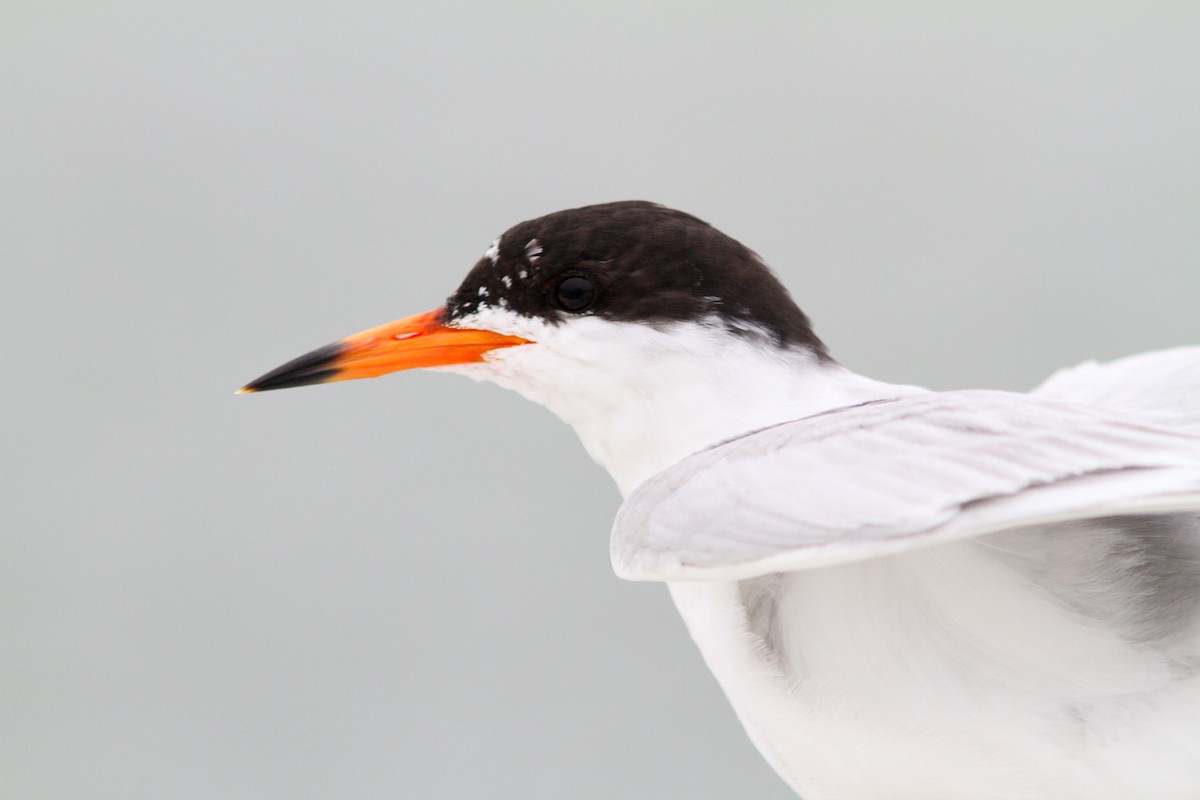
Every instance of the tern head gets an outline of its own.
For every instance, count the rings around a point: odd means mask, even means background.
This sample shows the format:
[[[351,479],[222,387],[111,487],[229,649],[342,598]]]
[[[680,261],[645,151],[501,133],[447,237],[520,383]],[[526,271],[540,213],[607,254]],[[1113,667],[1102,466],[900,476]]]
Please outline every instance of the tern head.
[[[577,430],[589,451],[624,485],[713,441],[777,421],[800,372],[833,364],[806,317],[776,278],[753,251],[693,216],[649,202],[629,200],[562,211],[517,224],[493,241],[443,307],[358,333],[296,359],[251,382],[240,391],[253,392],[374,376],[416,367],[453,371],[498,383],[550,408]]]

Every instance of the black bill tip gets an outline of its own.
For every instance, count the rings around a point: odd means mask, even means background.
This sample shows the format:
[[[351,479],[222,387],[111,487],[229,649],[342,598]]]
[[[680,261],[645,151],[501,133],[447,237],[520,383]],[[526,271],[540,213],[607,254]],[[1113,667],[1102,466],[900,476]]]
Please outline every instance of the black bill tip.
[[[345,345],[339,342],[316,349],[284,364],[252,381],[237,391],[238,394],[259,392],[328,382],[341,371],[332,364],[345,351]]]

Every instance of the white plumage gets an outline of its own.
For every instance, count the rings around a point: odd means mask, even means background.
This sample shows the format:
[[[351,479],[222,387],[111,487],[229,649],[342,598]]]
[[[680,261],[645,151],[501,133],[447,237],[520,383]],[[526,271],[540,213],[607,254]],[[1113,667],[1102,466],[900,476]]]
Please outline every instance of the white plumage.
[[[486,364],[453,368],[515,389],[561,414],[627,495],[611,537],[614,567],[625,578],[666,581],[690,632],[758,749],[805,800],[962,800],[1194,800],[1200,791],[1200,347],[1181,348],[1061,371],[1031,395],[989,391],[935,392],[874,382],[838,366],[699,323],[657,327],[583,319],[554,327],[494,311],[470,323],[535,339],[538,346],[502,351]]]
[[[1059,373],[1034,395],[981,392],[929,393],[835,410],[752,433],[687,458],[643,484],[622,507],[613,532],[613,565],[625,578],[666,580],[692,634],[756,744],[781,775],[806,798],[1043,798],[1047,800],[1200,798],[1200,438],[1190,433],[1200,421],[1200,348],[1183,348]],[[1108,401],[1115,410],[1063,400]]]
[[[1033,391],[1035,395],[1051,397],[1128,413],[1140,419],[1200,434],[1200,347],[1189,346],[1173,348],[1139,354],[1102,364],[1092,361],[1058,371]]]

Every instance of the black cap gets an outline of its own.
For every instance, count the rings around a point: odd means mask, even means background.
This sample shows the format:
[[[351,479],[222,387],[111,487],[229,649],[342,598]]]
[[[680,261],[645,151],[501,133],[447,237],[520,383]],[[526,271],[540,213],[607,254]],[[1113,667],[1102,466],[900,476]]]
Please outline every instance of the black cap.
[[[645,201],[622,201],[561,211],[514,225],[497,240],[446,303],[448,318],[454,321],[486,308],[503,308],[557,325],[581,313],[615,321],[638,322],[655,325],[684,321],[710,321],[738,334],[766,334],[779,345],[804,347],[827,359],[827,350],[785,288],[754,252],[694,216]],[[564,281],[578,275],[594,283],[594,298],[581,310],[566,310],[558,294]]]

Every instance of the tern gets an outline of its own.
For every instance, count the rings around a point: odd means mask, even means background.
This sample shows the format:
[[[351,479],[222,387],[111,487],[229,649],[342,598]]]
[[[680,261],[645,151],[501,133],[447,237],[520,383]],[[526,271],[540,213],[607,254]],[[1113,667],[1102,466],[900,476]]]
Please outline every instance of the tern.
[[[374,376],[415,367],[452,371],[505,386],[549,408],[576,431],[588,453],[611,474],[624,498],[611,535],[613,568],[623,578],[665,582],[688,630],[756,747],[784,780],[806,800],[1034,800],[1180,800],[1200,798],[1200,346],[1176,348],[1062,370],[1029,394],[978,390],[939,392],[870,380],[836,362],[785,288],[753,251],[693,216],[652,203],[631,200],[562,211],[517,224],[493,242],[443,307],[355,334],[281,366],[240,390],[251,392]]]

